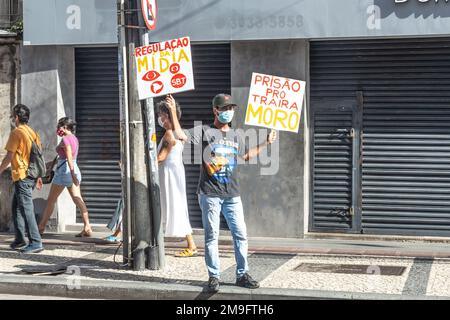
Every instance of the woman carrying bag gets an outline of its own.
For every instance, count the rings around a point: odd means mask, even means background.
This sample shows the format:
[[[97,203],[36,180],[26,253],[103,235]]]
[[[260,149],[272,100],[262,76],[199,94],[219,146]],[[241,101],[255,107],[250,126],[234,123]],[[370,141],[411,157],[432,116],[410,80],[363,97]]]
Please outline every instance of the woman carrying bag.
[[[45,209],[39,225],[39,232],[43,235],[47,223],[54,209],[57,199],[64,189],[67,188],[75,205],[78,207],[81,213],[84,225],[83,230],[76,237],[90,237],[93,233],[89,222],[88,211],[80,192],[81,174],[77,164],[77,159],[79,147],[79,143],[77,138],[74,134],[75,125],[74,121],[67,117],[63,117],[58,122],[57,129],[57,133],[62,139],[56,150],[58,155],[57,168],[54,174],[50,191],[47,201],[47,205]]]

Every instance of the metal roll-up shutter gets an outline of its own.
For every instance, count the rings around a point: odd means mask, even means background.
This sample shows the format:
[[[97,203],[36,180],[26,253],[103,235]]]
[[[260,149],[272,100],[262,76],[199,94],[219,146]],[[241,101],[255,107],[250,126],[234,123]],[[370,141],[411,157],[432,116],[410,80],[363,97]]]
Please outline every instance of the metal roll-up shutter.
[[[212,109],[212,100],[215,95],[219,93],[231,93],[231,51],[230,44],[226,43],[222,44],[191,44],[195,86],[195,90],[174,95],[174,96],[181,106],[182,112],[181,124],[183,128],[188,129],[193,128],[196,123],[211,124],[214,120]],[[196,192],[200,173],[200,163],[194,163],[194,152],[195,146],[185,146],[184,158],[186,177],[186,188],[191,226],[195,228],[202,228],[202,220]],[[227,227],[223,217],[221,217],[221,228],[226,229]],[[158,136],[161,137],[161,129],[158,129]],[[156,102],[162,99],[155,99]]]
[[[117,203],[121,197],[121,175],[119,163],[120,157],[120,127],[118,73],[118,52],[116,47],[104,47],[100,48],[75,48],[76,81],[76,111],[77,133],[80,144],[78,160],[82,176],[81,190],[87,206],[91,223],[106,224],[114,213]],[[77,222],[81,222],[81,217],[78,211],[77,216]]]
[[[344,99],[355,97],[355,91],[363,91],[362,158],[361,195],[361,232],[376,234],[450,236],[450,58],[450,38],[431,38],[427,39],[391,39],[311,42],[311,88],[313,97],[327,97],[331,99]]]
[[[341,106],[341,104],[331,102],[329,103],[321,103],[318,107],[313,109],[313,139],[312,144],[313,148],[312,195],[313,218],[311,228],[316,231],[345,232],[350,232],[354,227],[352,219],[352,176],[353,154],[353,140],[351,136],[354,115],[351,106]]]

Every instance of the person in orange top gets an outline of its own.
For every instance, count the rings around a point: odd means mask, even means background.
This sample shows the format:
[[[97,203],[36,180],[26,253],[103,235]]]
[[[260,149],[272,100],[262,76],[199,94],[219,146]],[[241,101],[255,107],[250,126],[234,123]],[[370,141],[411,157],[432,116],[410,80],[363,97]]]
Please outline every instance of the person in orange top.
[[[15,231],[15,239],[10,245],[11,249],[16,250],[20,250],[25,253],[37,253],[43,250],[42,242],[35,216],[32,198],[32,193],[35,187],[42,188],[42,183],[41,179],[34,179],[29,177],[27,173],[32,145],[32,139],[41,148],[41,143],[39,135],[28,125],[30,114],[29,108],[22,104],[18,104],[13,108],[11,116],[12,124],[16,127],[10,134],[6,147],[7,154],[0,165],[0,176],[11,163],[12,179],[14,183],[14,192],[12,206],[12,212]],[[28,245],[26,242],[26,232],[28,232]]]

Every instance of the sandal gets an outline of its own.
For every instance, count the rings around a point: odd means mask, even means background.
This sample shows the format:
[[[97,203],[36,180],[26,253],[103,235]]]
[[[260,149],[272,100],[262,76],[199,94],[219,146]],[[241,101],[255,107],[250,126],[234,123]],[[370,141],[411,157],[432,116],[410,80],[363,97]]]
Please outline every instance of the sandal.
[[[74,236],[77,237],[82,237],[80,238],[87,237],[91,237],[92,235],[92,231],[85,232],[87,231],[83,230],[81,232]]]
[[[191,249],[187,248],[182,251],[176,254],[175,256],[178,257],[192,257],[197,255],[198,253],[197,249]]]
[[[122,241],[116,236],[111,235],[103,239],[106,241],[112,243],[118,243]]]

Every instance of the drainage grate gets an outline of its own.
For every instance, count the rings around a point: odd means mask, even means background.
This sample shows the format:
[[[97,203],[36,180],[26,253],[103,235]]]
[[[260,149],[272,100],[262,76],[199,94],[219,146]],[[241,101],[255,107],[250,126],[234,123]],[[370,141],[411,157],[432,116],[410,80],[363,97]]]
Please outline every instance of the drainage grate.
[[[307,263],[302,263],[294,269],[294,271],[305,272],[309,272],[316,273],[314,272],[328,273],[351,274],[383,275],[388,276],[401,276],[406,269],[406,267],[400,266],[387,266],[365,265],[339,264],[329,264]]]

